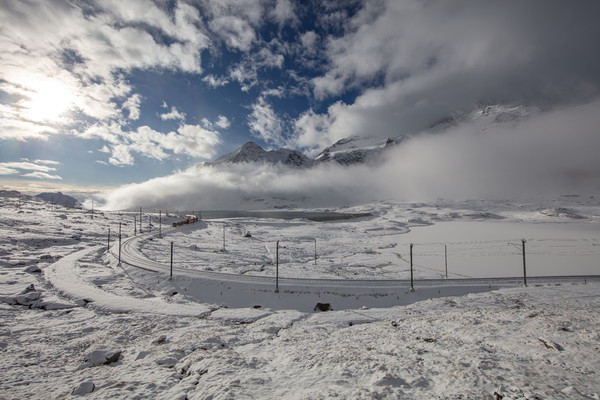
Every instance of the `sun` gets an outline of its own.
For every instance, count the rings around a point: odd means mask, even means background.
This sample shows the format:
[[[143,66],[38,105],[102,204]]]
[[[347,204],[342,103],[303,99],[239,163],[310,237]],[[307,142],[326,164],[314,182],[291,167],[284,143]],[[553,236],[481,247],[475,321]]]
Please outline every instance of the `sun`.
[[[61,122],[64,118],[64,114],[75,104],[75,96],[65,85],[54,79],[44,79],[30,85],[30,92],[28,95],[29,99],[21,102],[24,115],[27,119],[44,122]]]

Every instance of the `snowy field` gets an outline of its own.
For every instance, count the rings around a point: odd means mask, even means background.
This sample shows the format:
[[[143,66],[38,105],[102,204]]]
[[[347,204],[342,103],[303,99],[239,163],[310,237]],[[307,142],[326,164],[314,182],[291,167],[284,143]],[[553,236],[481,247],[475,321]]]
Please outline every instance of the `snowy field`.
[[[600,378],[596,375],[600,359],[600,281],[588,275],[600,275],[600,200],[589,196],[566,196],[556,200],[520,202],[487,201],[418,203],[383,202],[334,211],[373,214],[360,219],[326,222],[246,218],[208,220],[172,229],[176,216],[165,217],[159,238],[156,213],[151,232],[146,213],[142,225],[145,234],[134,237],[133,213],[95,212],[67,209],[32,200],[17,207],[17,199],[0,198],[0,398],[146,398],[184,399],[271,398],[479,398],[600,399]],[[174,278],[169,280],[167,268],[157,272],[117,263],[119,222],[131,252],[168,267],[171,241],[174,245]],[[514,285],[449,284],[429,287],[425,280],[445,277],[447,264],[449,278],[515,277]],[[303,282],[302,290],[283,278],[342,279],[338,293],[328,293],[325,281]],[[200,278],[215,271],[242,275],[225,283]],[[526,239],[529,287],[522,286],[522,239]],[[411,293],[406,283],[410,276],[410,242],[413,246],[415,291]],[[358,293],[350,280],[377,280],[366,292]],[[281,293],[272,291],[278,252]],[[579,278],[544,281],[533,276],[575,275]],[[333,312],[312,312],[317,302],[332,304]],[[398,287],[385,286],[391,280],[403,280]],[[107,253],[109,228],[112,254]],[[265,302],[255,302],[258,291]]]

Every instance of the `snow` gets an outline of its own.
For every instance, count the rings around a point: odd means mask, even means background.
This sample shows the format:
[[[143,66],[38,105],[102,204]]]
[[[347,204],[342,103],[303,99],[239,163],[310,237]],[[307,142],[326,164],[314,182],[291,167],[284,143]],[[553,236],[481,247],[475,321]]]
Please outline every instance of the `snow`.
[[[600,360],[599,305],[599,273],[600,204],[594,197],[571,196],[553,200],[404,203],[389,201],[336,211],[373,213],[373,217],[331,222],[245,218],[204,221],[173,230],[166,227],[176,219],[168,217],[160,238],[156,230],[133,237],[132,214],[104,212],[100,214],[50,205],[27,199],[0,198],[0,397],[8,399],[35,398],[167,398],[171,399],[286,398],[433,398],[600,399],[597,371]],[[443,268],[442,244],[448,244],[450,276],[512,276],[511,280],[483,281],[448,280],[429,283],[423,279],[439,278]],[[521,238],[527,238],[529,286],[523,286],[520,248]],[[408,244],[414,243],[416,291],[409,291]],[[280,239],[280,292],[274,294],[275,242]],[[174,278],[169,279],[167,245],[176,241]],[[117,236],[119,221],[122,225],[125,258],[119,266]],[[330,303],[334,311],[312,311],[317,303]],[[575,275],[559,279],[537,278],[533,275]],[[107,228],[112,232],[111,253],[107,253]],[[314,266],[314,237],[317,241],[318,264]],[[223,223],[226,227],[226,250],[222,250]],[[145,270],[126,263],[144,263]]]

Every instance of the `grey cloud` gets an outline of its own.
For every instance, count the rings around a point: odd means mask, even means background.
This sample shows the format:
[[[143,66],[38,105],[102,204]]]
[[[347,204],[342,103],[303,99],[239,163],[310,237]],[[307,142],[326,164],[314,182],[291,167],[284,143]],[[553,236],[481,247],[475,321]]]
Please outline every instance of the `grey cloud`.
[[[517,1],[477,2],[452,1],[436,2],[406,1],[366,2],[364,7],[346,26],[346,35],[330,38],[327,45],[328,71],[312,80],[315,96],[322,99],[343,93],[349,88],[361,91],[354,102],[333,104],[326,114],[331,123],[325,134],[330,143],[342,137],[358,134],[389,136],[417,132],[444,118],[470,111],[480,102],[491,104],[532,104],[545,108],[563,104],[588,102],[600,93],[600,53],[594,51],[596,38],[600,36],[600,27],[595,18],[600,13],[600,2],[584,1],[575,6],[559,1],[540,1],[522,2]],[[298,130],[301,137],[308,133]]]

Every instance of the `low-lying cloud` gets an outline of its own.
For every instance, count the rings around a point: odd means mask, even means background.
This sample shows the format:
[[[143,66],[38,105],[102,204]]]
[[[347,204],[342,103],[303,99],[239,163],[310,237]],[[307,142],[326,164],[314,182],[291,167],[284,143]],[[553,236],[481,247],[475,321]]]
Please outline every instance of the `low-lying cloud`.
[[[307,169],[293,169],[275,165],[242,164],[223,166],[196,166],[169,176],[152,179],[142,183],[124,186],[107,195],[105,207],[109,209],[122,209],[144,207],[170,209],[244,209],[265,207],[272,198],[287,205],[328,207],[359,204],[366,202],[391,199],[424,201],[439,198],[461,199],[482,198],[509,199],[548,196],[570,193],[597,193],[600,189],[600,158],[597,153],[600,146],[600,136],[597,129],[600,124],[600,100],[588,104],[536,114],[523,121],[497,124],[483,128],[474,122],[465,123],[442,133],[423,134],[410,138],[388,152],[382,162],[375,166],[362,165],[346,167],[329,164]]]

